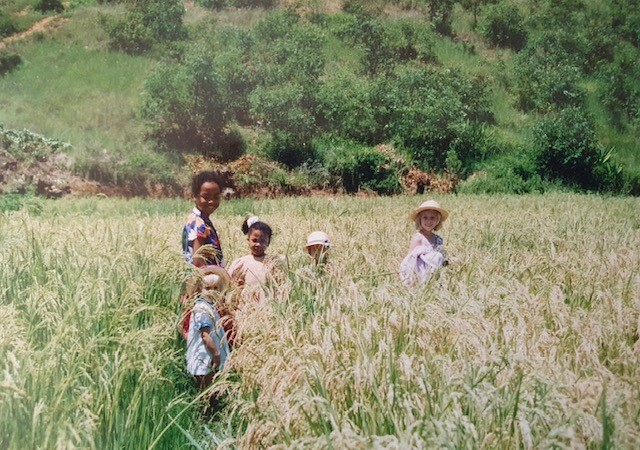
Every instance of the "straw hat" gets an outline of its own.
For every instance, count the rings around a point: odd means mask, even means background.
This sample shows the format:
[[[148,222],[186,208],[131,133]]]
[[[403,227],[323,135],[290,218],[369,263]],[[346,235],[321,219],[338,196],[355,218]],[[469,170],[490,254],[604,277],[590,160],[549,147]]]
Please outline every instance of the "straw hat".
[[[418,208],[413,211],[410,216],[412,221],[416,221],[416,220],[420,213],[427,210],[434,210],[439,212],[441,217],[440,218],[440,223],[444,222],[448,217],[448,212],[440,206],[438,202],[434,200],[427,200],[421,204]]]
[[[328,236],[327,234],[321,231],[314,231],[307,237],[307,241],[305,247],[308,247],[316,245],[322,245],[328,249],[331,247]]]
[[[231,279],[227,271],[223,267],[216,265],[209,265],[201,267],[201,272],[203,279],[203,288],[209,290],[223,291],[230,285]]]

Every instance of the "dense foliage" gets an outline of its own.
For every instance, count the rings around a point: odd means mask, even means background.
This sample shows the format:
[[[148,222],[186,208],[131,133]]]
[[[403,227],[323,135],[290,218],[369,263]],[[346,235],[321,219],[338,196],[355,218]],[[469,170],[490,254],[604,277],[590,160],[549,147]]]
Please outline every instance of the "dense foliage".
[[[269,134],[261,151],[270,158],[291,168],[319,162],[350,191],[354,190],[353,177],[344,175],[351,170],[363,170],[359,176],[374,187],[381,176],[389,187],[410,166],[436,171],[453,170],[458,175],[472,174],[474,166],[492,156],[486,129],[494,123],[487,78],[441,65],[432,47],[439,29],[426,19],[400,19],[388,17],[360,3],[348,1],[339,15],[314,14],[310,20],[292,9],[275,10],[245,30],[223,25],[214,26],[204,39],[194,39],[181,56],[163,65],[148,79],[143,116],[149,120],[151,137],[163,146],[184,151],[196,150],[223,161],[235,159],[243,150],[240,144],[227,149],[229,126],[258,126]],[[586,77],[590,72],[613,83],[604,83],[599,95],[615,123],[633,126],[637,112],[636,68],[630,61],[639,54],[636,46],[614,44],[613,33],[590,7],[584,13],[571,12],[566,28],[561,20],[562,7],[547,3],[528,17],[522,6],[503,1],[492,4],[483,1],[464,5],[481,13],[480,32],[488,44],[514,50],[513,71],[510,82],[516,95],[515,107],[539,115],[558,114],[568,107],[586,111]],[[324,136],[353,142],[344,148],[391,143],[408,157],[407,167],[374,173],[357,165],[333,164],[313,144]],[[531,174],[539,187],[542,179],[559,181],[578,188],[614,191],[622,186],[608,175],[585,181],[585,174],[569,170],[561,177],[549,166],[551,158],[540,158],[539,141],[523,141],[522,152],[537,154]],[[350,49],[351,63],[338,65],[327,59],[328,42]],[[603,157],[611,152],[601,147],[594,135],[594,143],[602,157],[583,159],[585,173],[600,173]],[[446,23],[451,15],[448,2],[432,2],[431,19]],[[572,32],[586,24],[608,29],[610,34],[596,40],[594,31]],[[396,188],[375,186],[374,191],[392,193]],[[546,21],[558,26],[536,31]],[[447,166],[447,159],[454,162],[455,170]],[[517,159],[502,158],[500,165]],[[515,167],[506,172],[523,172]],[[357,189],[365,186],[357,180]]]
[[[158,1],[113,0],[102,2],[102,20],[110,49],[158,61],[155,69],[148,74],[137,114],[146,128],[145,159],[154,160],[149,153],[151,146],[163,152],[159,179],[167,180],[166,163],[196,154],[227,164],[248,153],[268,158],[292,175],[313,166],[328,176],[322,184],[350,191],[365,188],[381,193],[396,193],[397,182],[410,170],[446,175],[463,189],[465,183],[508,192],[554,189],[564,185],[574,189],[632,193],[640,183],[636,169],[622,165],[614,167],[613,161],[636,161],[634,140],[640,126],[639,14],[632,0],[542,0],[534,3],[502,0],[429,0],[383,4],[351,0],[341,3],[339,11],[322,4],[277,5],[269,0],[197,0],[186,16],[185,4],[179,0]],[[353,151],[372,164],[375,146],[389,145],[402,155],[403,163],[375,173],[364,169],[354,185],[345,174],[349,166],[336,165],[330,154]],[[589,145],[576,148],[571,126],[559,125],[559,117],[589,117]],[[583,158],[581,171],[566,168],[558,171],[568,152],[582,155],[587,147],[601,156]],[[0,17],[0,33],[15,34],[20,13],[17,9]],[[540,142],[540,124],[553,124],[556,129],[554,144]],[[16,53],[1,58],[3,74],[16,69],[22,59]],[[133,158],[117,166],[120,174],[133,171]],[[326,151],[326,142],[337,142],[335,151]]]

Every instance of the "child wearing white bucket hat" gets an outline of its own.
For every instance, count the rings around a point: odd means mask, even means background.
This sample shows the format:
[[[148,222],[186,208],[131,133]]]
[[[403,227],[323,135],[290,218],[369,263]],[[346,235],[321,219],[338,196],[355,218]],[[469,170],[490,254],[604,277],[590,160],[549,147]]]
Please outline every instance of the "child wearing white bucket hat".
[[[314,231],[308,235],[305,246],[305,250],[313,259],[316,265],[326,263],[328,257],[328,253],[331,247],[328,235],[322,231]]]
[[[412,212],[410,216],[416,227],[417,231],[412,237],[408,252],[400,266],[400,278],[407,285],[411,285],[417,282],[421,283],[426,282],[433,273],[441,267],[447,265],[444,250],[443,239],[433,232],[440,229],[443,223],[449,216],[448,212],[435,200],[427,200]]]

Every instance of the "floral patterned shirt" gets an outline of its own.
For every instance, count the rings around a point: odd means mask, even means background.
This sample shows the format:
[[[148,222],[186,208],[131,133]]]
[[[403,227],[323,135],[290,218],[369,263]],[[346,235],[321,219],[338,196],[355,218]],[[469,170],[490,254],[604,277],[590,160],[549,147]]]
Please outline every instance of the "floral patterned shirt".
[[[197,238],[203,239],[205,244],[212,245],[216,256],[211,256],[206,260],[205,264],[210,265],[219,265],[224,267],[225,263],[221,246],[218,234],[210,219],[204,217],[199,209],[194,207],[188,217],[182,232],[182,249],[184,258],[188,263],[193,264],[194,243]]]

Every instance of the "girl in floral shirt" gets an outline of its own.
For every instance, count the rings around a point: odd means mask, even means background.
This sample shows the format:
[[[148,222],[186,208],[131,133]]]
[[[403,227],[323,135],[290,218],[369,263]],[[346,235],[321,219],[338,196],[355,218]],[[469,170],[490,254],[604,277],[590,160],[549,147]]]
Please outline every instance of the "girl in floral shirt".
[[[188,217],[182,233],[182,250],[186,261],[198,267],[209,265],[218,265],[224,267],[225,263],[223,253],[218,234],[209,216],[214,213],[220,204],[223,185],[221,176],[215,172],[205,171],[194,176],[192,183],[192,192],[195,202],[195,206]],[[196,252],[204,245],[209,245],[206,250],[195,256]]]

